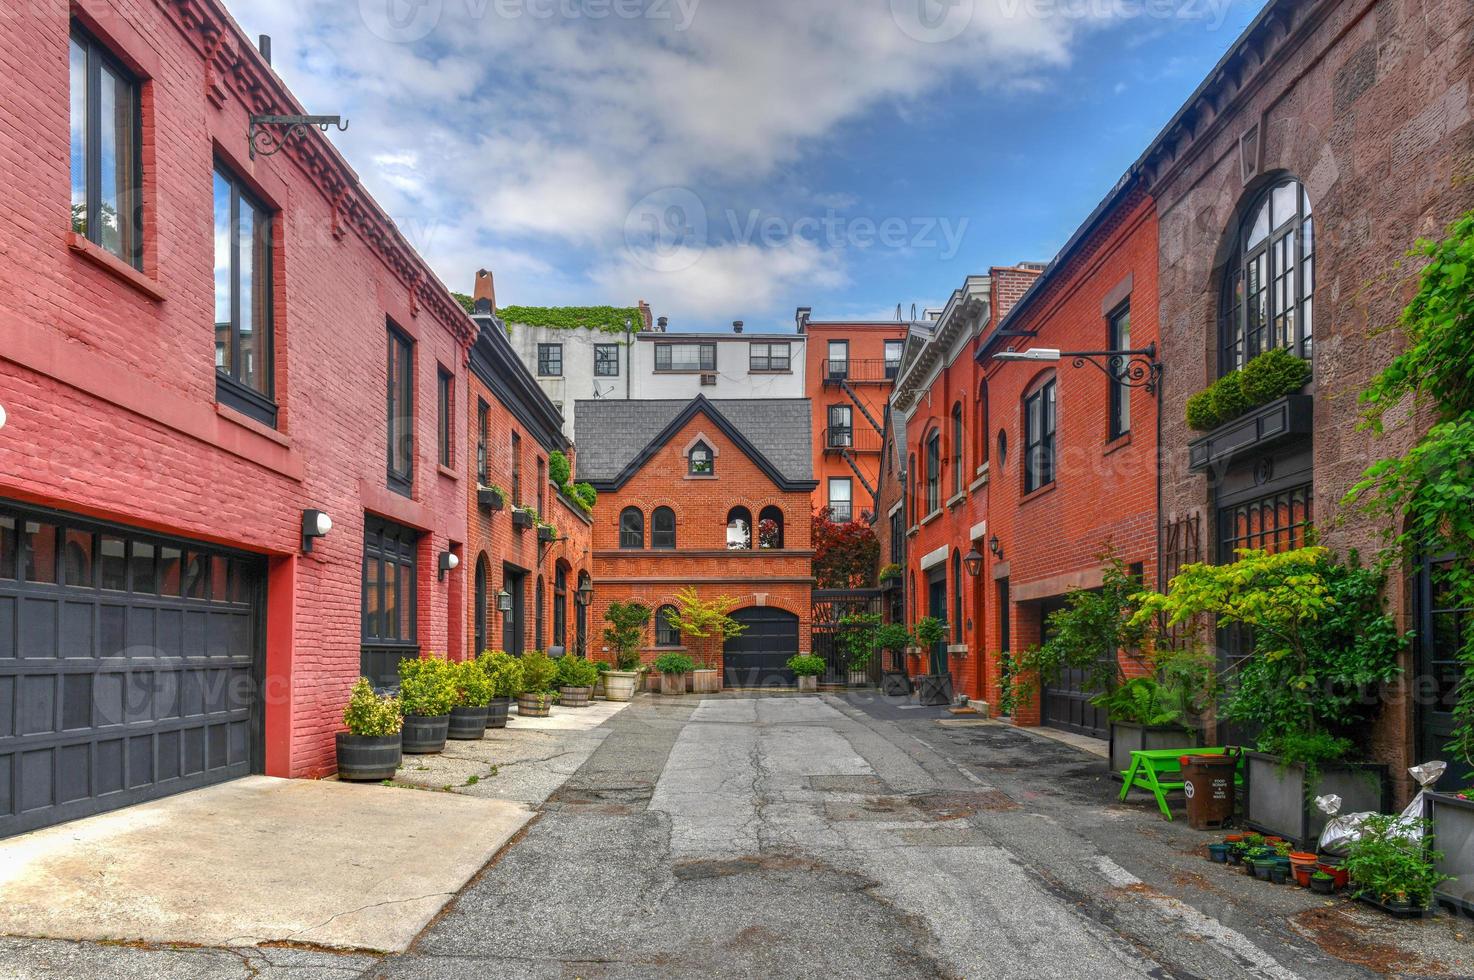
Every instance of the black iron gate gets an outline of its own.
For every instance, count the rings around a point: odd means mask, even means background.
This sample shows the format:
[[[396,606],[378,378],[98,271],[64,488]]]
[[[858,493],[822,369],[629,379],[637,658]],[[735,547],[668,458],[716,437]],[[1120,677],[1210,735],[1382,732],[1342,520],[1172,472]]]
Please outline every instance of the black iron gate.
[[[848,682],[851,640],[859,632],[880,625],[883,591],[879,589],[815,589],[812,594],[811,641],[812,653],[824,659],[827,664],[823,682],[841,684]],[[864,671],[873,679],[877,677],[880,669],[879,656],[873,654]]]

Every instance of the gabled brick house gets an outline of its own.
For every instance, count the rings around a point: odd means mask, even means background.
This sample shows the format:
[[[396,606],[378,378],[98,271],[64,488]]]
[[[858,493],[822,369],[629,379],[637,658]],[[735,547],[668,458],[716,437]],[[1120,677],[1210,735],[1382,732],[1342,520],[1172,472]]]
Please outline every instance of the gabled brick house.
[[[726,684],[743,686],[792,681],[784,665],[789,655],[810,650],[811,568],[811,454],[809,402],[803,399],[709,400],[701,395],[688,401],[578,401],[576,428],[584,446],[579,471],[600,493],[593,530],[593,576],[598,585],[590,628],[601,637],[609,602],[637,600],[653,611],[642,658],[647,662],[670,650],[681,650],[714,667],[723,667]],[[734,617],[749,627],[741,637],[723,644],[719,639],[688,642],[665,626],[662,611],[686,585],[707,599],[725,595],[738,601]]]

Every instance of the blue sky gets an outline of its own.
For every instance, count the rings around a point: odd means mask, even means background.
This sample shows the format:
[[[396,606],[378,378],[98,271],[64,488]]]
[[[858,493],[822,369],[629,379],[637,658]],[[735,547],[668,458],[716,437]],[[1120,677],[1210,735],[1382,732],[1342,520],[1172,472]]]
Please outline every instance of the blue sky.
[[[1049,260],[1257,12],[1255,0],[581,0],[236,0],[231,9],[247,32],[273,34],[275,66],[311,112],[342,114],[351,128],[332,136],[366,184],[450,288],[467,292],[476,267],[495,270],[500,304],[631,304],[643,298],[680,329],[725,329],[734,318],[762,328],[790,326],[795,305],[812,306],[816,318],[881,317],[941,303],[966,275],[1019,260]]]

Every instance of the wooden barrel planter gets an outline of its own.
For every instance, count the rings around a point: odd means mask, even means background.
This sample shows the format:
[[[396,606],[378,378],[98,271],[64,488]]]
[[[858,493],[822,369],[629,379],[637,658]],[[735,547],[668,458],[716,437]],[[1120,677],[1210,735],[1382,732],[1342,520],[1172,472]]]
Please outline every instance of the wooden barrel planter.
[[[584,708],[590,706],[593,692],[593,687],[582,687],[562,686],[560,690],[560,704],[565,707],[576,708]]]
[[[461,706],[452,709],[447,732],[447,738],[455,740],[478,740],[483,738],[487,723],[488,708],[484,706]]]
[[[549,717],[552,700],[551,695],[543,693],[525,693],[518,696],[517,701],[519,717]]]
[[[486,728],[490,729],[506,727],[511,701],[511,697],[496,697],[491,700],[487,708]]]
[[[406,715],[403,720],[402,737],[402,751],[406,754],[431,754],[443,751],[447,737],[450,715],[424,716]]]
[[[393,778],[400,765],[402,756],[400,735],[384,736],[359,736],[340,731],[336,736],[338,778],[343,781],[380,781]]]
[[[697,668],[690,673],[691,681],[690,688],[693,693],[718,693],[721,689],[721,672],[715,669],[707,668]]]

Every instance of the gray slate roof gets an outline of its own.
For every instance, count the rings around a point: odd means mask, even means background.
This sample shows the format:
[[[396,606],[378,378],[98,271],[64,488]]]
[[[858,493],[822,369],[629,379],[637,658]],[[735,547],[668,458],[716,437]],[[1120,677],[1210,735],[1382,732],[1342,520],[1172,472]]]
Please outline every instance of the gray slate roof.
[[[577,453],[577,479],[597,482],[612,480],[695,399],[657,400],[628,400],[596,399],[575,401],[575,425]],[[707,399],[707,404],[726,418],[781,473],[790,480],[812,480],[811,409],[809,399]]]

